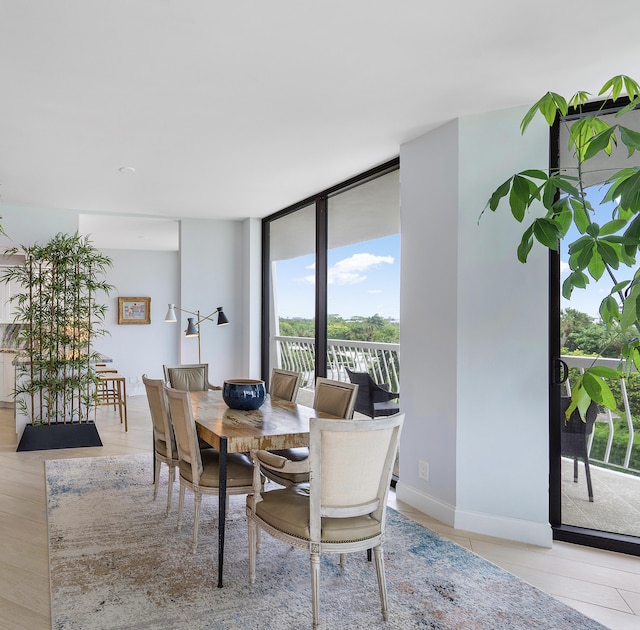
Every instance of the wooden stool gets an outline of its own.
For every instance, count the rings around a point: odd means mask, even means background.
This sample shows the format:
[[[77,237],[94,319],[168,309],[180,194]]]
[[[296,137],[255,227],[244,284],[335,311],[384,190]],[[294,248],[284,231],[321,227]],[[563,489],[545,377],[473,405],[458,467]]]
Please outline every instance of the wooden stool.
[[[126,401],[126,377],[119,375],[117,373],[98,373],[99,381],[96,393],[97,399],[96,406],[113,405],[114,410],[118,407],[120,418],[121,425],[124,419],[125,432],[128,432],[128,427]]]

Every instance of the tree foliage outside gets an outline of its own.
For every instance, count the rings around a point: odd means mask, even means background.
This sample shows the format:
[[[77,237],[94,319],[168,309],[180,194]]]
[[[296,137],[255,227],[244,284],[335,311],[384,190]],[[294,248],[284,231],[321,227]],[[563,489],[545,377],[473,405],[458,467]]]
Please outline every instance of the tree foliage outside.
[[[347,320],[338,315],[328,315],[327,334],[328,338],[351,341],[362,341],[382,343],[399,343],[399,323],[395,320],[377,314],[367,317],[354,317]],[[315,334],[315,320],[298,318],[280,318],[280,336],[307,337],[313,338]]]
[[[615,145],[625,146],[630,157],[640,148],[640,131],[617,124],[611,125],[601,117],[602,110],[626,93],[630,103],[620,109],[618,116],[640,106],[640,84],[625,75],[618,75],[606,82],[598,93],[603,99],[598,110],[588,113],[585,108],[592,95],[581,90],[568,99],[550,91],[533,105],[522,120],[521,129],[523,134],[536,115],[541,114],[549,126],[553,126],[557,119],[568,129],[569,145],[575,160],[574,169],[558,169],[547,172],[536,168],[522,171],[511,176],[493,192],[485,207],[495,212],[506,200],[513,217],[522,224],[529,209],[542,207],[544,214],[533,219],[525,229],[517,249],[517,258],[524,264],[536,241],[549,249],[556,250],[573,225],[578,231],[580,237],[568,244],[570,273],[562,286],[563,296],[569,300],[574,289],[585,289],[591,280],[597,281],[604,276],[611,280],[610,291],[601,302],[599,313],[608,334],[620,342],[619,353],[627,362],[627,370],[595,366],[589,368],[579,377],[572,390],[572,400],[567,410],[567,417],[577,408],[584,419],[591,400],[612,410],[616,410],[616,400],[608,381],[628,376],[632,366],[640,367],[640,281],[637,271],[636,258],[640,242],[640,167],[623,168],[610,175],[605,184],[609,187],[602,203],[612,203],[615,207],[611,219],[600,225],[594,221],[594,210],[586,194],[585,176],[589,171],[589,160],[602,154],[611,155]],[[606,339],[599,330],[593,330],[589,342],[595,346]],[[631,280],[618,280],[618,270],[626,267],[634,273]],[[578,116],[566,117],[570,110]],[[601,356],[606,348],[599,348]]]

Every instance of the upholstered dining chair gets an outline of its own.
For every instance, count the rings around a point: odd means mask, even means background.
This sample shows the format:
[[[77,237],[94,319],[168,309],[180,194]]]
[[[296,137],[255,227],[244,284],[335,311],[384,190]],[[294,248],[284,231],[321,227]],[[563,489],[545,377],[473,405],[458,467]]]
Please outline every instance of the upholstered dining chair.
[[[277,368],[273,368],[269,385],[269,393],[271,397],[293,402],[296,399],[301,379],[301,373],[299,372]]]
[[[263,475],[272,481],[281,485],[288,486],[295,484],[309,482],[308,462],[309,448],[302,447],[270,451],[261,450],[256,452],[256,458],[264,464]],[[316,383],[313,407],[315,411],[328,414],[343,419],[349,419],[353,417],[355,402],[358,390],[358,384],[346,383],[325,378],[317,377]]]
[[[164,389],[167,399],[176,439],[179,461],[178,465],[180,485],[177,528],[181,529],[185,491],[187,487],[194,493],[194,514],[192,552],[196,551],[198,535],[198,525],[202,495],[208,494],[217,496],[219,491],[219,452],[213,449],[201,450],[198,446],[198,437],[194,418],[193,418],[189,392],[173,389],[165,385]],[[247,494],[253,491],[253,476],[251,460],[245,455],[231,452],[227,457],[227,496],[234,494]]]
[[[163,368],[166,382],[173,388],[178,390],[191,391],[219,390],[221,387],[210,384],[208,374],[208,364],[182,364],[184,365],[170,366],[164,365]]]
[[[249,545],[249,575],[251,584],[255,581],[258,530],[263,529],[279,540],[310,552],[313,627],[319,624],[320,557],[322,553],[351,553],[373,548],[383,619],[388,621],[388,607],[383,555],[386,515],[386,506],[392,471],[405,414],[367,421],[312,418],[310,422],[309,486],[293,486],[266,491],[261,488],[261,461],[254,457],[254,492],[247,497],[247,510]]]
[[[177,447],[174,433],[169,414],[164,387],[164,381],[160,379],[149,379],[145,373],[142,378],[146,393],[153,425],[154,459],[154,489],[153,500],[157,498],[161,464],[167,465],[169,474],[166,515],[168,516],[171,505],[172,493],[175,477],[175,470],[179,463]]]

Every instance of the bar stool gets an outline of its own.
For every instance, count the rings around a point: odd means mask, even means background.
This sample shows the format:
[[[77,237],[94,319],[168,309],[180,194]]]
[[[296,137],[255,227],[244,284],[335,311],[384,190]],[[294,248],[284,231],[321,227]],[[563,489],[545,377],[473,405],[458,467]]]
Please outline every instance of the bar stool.
[[[124,419],[125,432],[128,432],[128,426],[126,400],[126,378],[115,372],[96,373],[100,379],[96,391],[96,409],[98,406],[113,405],[114,410],[118,407],[121,425]]]

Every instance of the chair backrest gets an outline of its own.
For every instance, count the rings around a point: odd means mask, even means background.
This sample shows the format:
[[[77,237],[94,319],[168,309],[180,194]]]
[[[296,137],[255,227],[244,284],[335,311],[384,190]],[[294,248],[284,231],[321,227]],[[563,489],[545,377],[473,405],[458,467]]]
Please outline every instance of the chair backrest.
[[[404,413],[365,422],[354,420],[339,420],[315,418],[310,420],[310,453],[309,458],[310,480],[310,518],[311,540],[321,540],[321,517],[344,518],[368,515],[380,523],[381,531],[384,531],[387,498],[404,418]]]
[[[192,480],[194,485],[198,485],[203,468],[196,427],[192,412],[189,391],[177,390],[166,386],[164,387],[177,444],[180,467],[187,466],[191,467]]]
[[[368,416],[374,417],[373,395],[372,388],[377,385],[368,372],[354,372],[345,367],[348,376],[351,382],[357,384],[359,388],[355,404],[355,411]]]
[[[329,414],[340,418],[351,419],[353,416],[356,398],[358,391],[358,384],[347,383],[319,377],[316,380],[313,408],[317,411]]]
[[[209,389],[208,374],[208,364],[185,364],[177,366],[163,366],[166,382],[174,389],[185,391],[205,391]]]
[[[277,368],[273,368],[269,385],[269,393],[271,397],[289,401],[293,401],[296,399],[301,378],[301,373]]]
[[[566,412],[571,402],[571,396],[561,396],[561,427],[563,433],[580,434],[589,435],[592,433],[594,424],[597,418],[599,411],[598,406],[593,400],[587,409],[585,420],[583,421],[578,410],[574,410],[568,420],[566,418]]]
[[[154,437],[154,447],[157,440],[164,442],[167,454],[170,459],[178,459],[177,446],[172,424],[170,419],[166,396],[164,390],[164,381],[161,379],[149,379],[146,374],[141,377],[145,388],[153,425]]]

